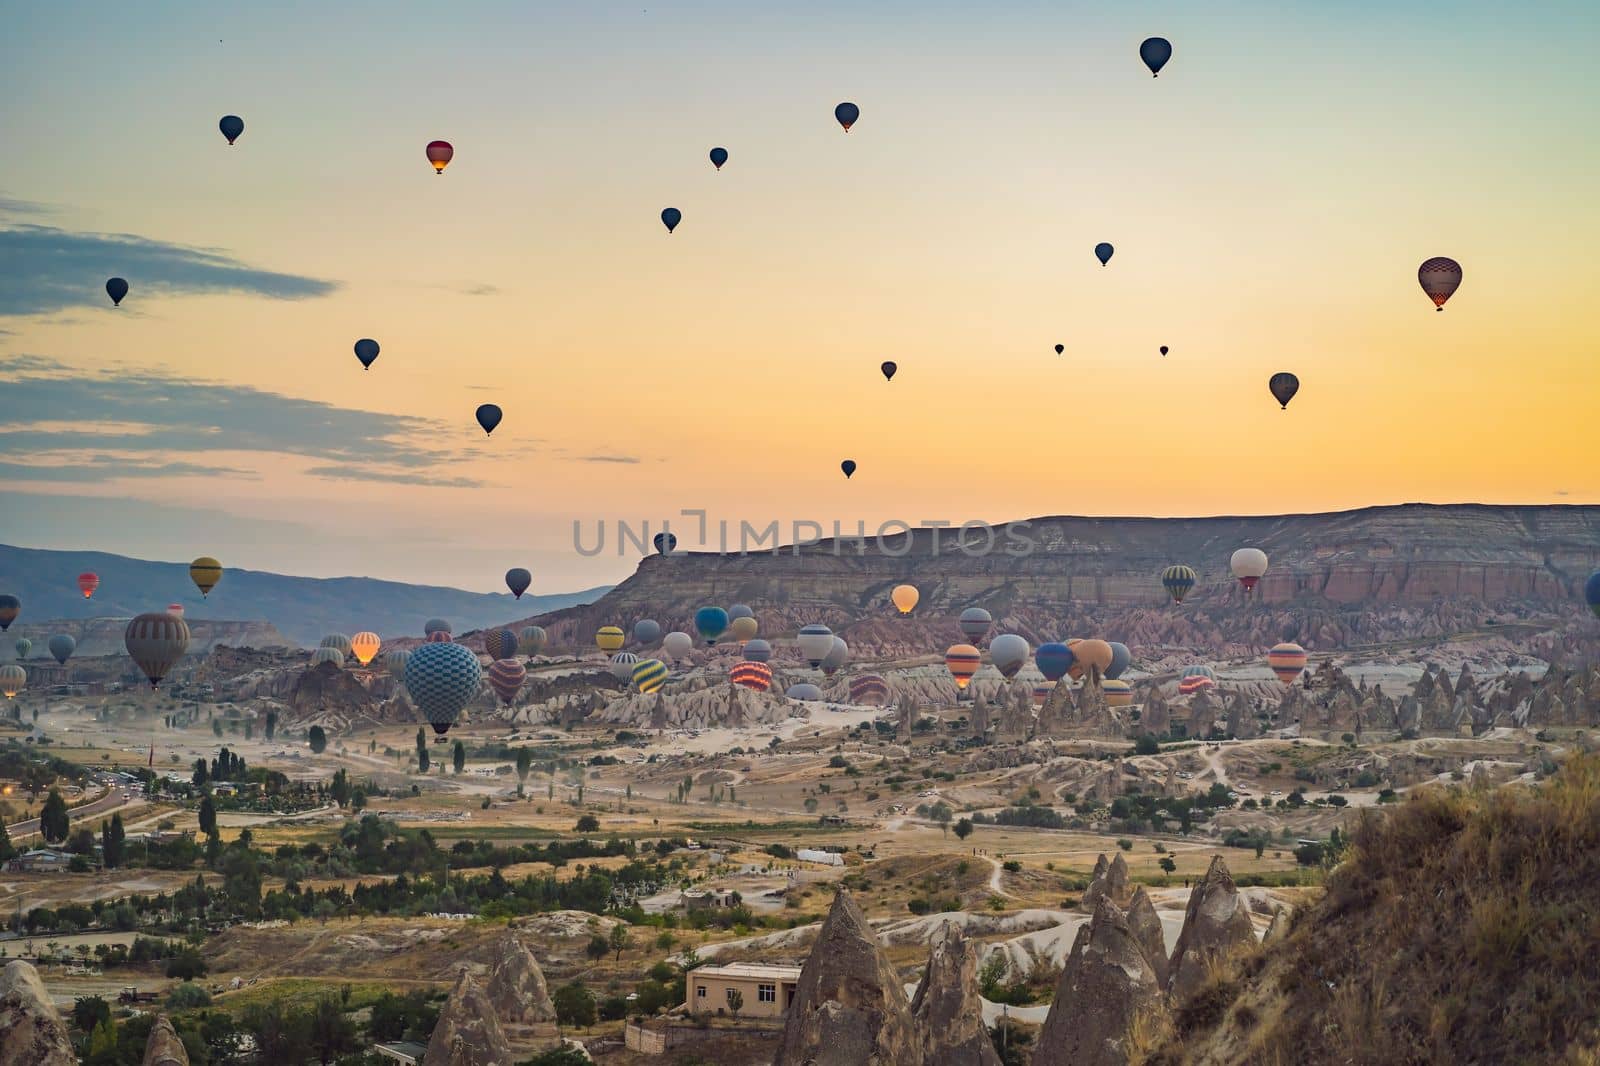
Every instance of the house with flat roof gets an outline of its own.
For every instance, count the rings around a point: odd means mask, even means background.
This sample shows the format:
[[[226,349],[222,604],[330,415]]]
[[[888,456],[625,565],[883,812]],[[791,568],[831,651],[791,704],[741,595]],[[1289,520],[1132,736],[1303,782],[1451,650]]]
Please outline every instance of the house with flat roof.
[[[73,856],[69,853],[55,849],[46,848],[30,850],[19,855],[7,862],[5,868],[7,872],[35,873],[40,872],[62,872],[68,870]]]
[[[399,1063],[403,1066],[417,1066],[425,1056],[427,1049],[425,1045],[409,1041],[390,1042],[373,1044],[372,1049],[379,1057]]]
[[[690,972],[686,979],[686,1007],[689,1013],[696,1015],[724,1013],[754,1018],[778,1018],[784,1016],[792,1003],[801,971],[799,966],[736,963],[725,965],[703,965]],[[739,1004],[738,1011],[732,1010],[735,1002]]]

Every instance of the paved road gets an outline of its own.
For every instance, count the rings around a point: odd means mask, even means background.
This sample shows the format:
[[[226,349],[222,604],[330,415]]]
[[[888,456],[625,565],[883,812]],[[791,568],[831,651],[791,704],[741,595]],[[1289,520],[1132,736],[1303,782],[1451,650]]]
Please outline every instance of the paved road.
[[[72,821],[108,814],[113,811],[143,804],[144,800],[141,790],[135,787],[114,787],[95,800],[70,810]],[[6,826],[7,833],[14,842],[33,835],[37,835],[39,831],[39,818],[34,818]]]

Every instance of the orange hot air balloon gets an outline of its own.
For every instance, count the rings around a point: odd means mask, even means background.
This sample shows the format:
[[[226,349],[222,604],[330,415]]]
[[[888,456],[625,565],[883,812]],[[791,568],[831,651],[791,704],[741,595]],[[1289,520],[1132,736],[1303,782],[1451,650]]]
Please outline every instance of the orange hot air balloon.
[[[982,664],[981,654],[975,646],[968,644],[955,644],[947,650],[945,662],[959,690],[964,691]]]
[[[1065,642],[1068,648],[1073,654],[1072,662],[1067,671],[1067,676],[1074,681],[1081,680],[1087,664],[1077,654],[1077,647],[1083,643],[1083,638],[1070,638]]]
[[[375,633],[368,631],[362,631],[351,638],[351,650],[363,667],[367,666],[377,654],[381,646],[381,640]]]
[[[437,174],[442,174],[453,158],[453,147],[448,141],[436,140],[428,144],[426,150],[427,159],[433,166]]]
[[[85,599],[91,598],[99,586],[100,580],[94,572],[85,572],[78,575],[77,584],[80,591]]]
[[[894,587],[891,593],[891,599],[894,605],[902,615],[907,615],[914,609],[920,598],[919,590],[915,586],[908,584],[902,584]]]
[[[1075,663],[1082,663],[1086,671],[1091,666],[1096,668],[1102,676],[1111,665],[1115,655],[1109,643],[1098,639],[1087,639],[1071,646],[1075,656]]]

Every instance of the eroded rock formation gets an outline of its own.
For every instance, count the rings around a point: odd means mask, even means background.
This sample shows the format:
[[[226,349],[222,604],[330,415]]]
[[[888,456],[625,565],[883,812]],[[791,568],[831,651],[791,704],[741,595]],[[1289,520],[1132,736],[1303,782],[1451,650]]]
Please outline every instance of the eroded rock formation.
[[[1222,856],[1216,854],[1202,880],[1192,889],[1181,931],[1170,961],[1169,991],[1175,1000],[1182,1001],[1203,984],[1211,961],[1255,942],[1248,905],[1239,892]]]
[[[435,1027],[421,1066],[513,1066],[512,1053],[500,1026],[495,1008],[483,989],[467,970],[463,969]]]
[[[76,1066],[78,1060],[65,1023],[46,991],[34,967],[25,961],[18,960],[9,963],[0,974],[0,1066]]]

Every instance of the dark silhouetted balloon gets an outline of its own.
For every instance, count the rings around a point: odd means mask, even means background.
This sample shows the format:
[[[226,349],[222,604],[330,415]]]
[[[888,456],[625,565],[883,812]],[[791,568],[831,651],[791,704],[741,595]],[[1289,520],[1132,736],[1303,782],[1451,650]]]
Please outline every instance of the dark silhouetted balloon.
[[[476,409],[476,418],[478,423],[487,434],[492,434],[493,430],[500,424],[503,414],[499,406],[492,404],[483,404]]]
[[[6,630],[19,614],[21,607],[21,600],[12,594],[0,594],[0,631]]]
[[[1094,253],[1103,266],[1107,264],[1114,254],[1114,248],[1110,243],[1102,242],[1095,246]]]
[[[373,339],[360,339],[354,346],[354,352],[364,368],[369,368],[378,356],[381,346]]]
[[[1161,355],[1164,357],[1168,354],[1169,350],[1168,346],[1162,345],[1159,349]]]
[[[1059,343],[1054,346],[1055,353],[1059,356],[1064,353],[1064,345]]]
[[[851,477],[857,468],[857,464],[852,460],[846,459],[840,464],[840,468],[848,480]]]
[[[505,582],[509,590],[513,592],[515,598],[520,599],[521,595],[531,586],[531,574],[527,569],[518,567],[508,570],[505,575]],[[496,656],[497,659],[504,656]]]
[[[719,171],[729,158],[727,150],[721,147],[715,147],[710,150],[709,156],[710,160]]]
[[[1444,304],[1458,288],[1462,280],[1462,267],[1454,260],[1447,257],[1435,257],[1427,260],[1419,266],[1418,277],[1420,285],[1436,305],[1436,310],[1442,311]]]
[[[429,143],[426,148],[426,157],[438,175],[442,174],[453,158],[453,146],[448,142],[441,140],[436,140]]]
[[[886,361],[881,364],[880,369],[887,381],[891,380],[897,371],[897,364],[892,361]]]
[[[834,113],[837,120],[847,133],[854,123],[859,119],[860,111],[856,104],[848,102],[843,102],[836,106]]]
[[[1285,410],[1288,403],[1296,394],[1299,388],[1299,381],[1295,374],[1284,372],[1280,372],[1273,375],[1269,382],[1269,388],[1272,394],[1280,403]]]
[[[660,216],[662,221],[669,233],[673,232],[681,220],[681,213],[678,209],[669,207],[663,210]]]
[[[115,306],[119,306],[121,301],[129,291],[129,283],[121,277],[112,277],[105,283],[105,290]]]
[[[236,115],[226,115],[219,122],[219,129],[226,139],[229,145],[233,145],[238,137],[242,135],[244,128],[244,121]]]
[[[1147,39],[1141,43],[1139,53],[1142,60],[1151,71],[1153,76],[1158,76],[1159,72],[1171,58],[1172,52],[1172,46],[1165,38],[1153,37]]]
[[[1600,570],[1597,570],[1588,577],[1584,589],[1585,601],[1595,615],[1600,618]]]
[[[663,532],[655,535],[652,539],[653,548],[660,554],[670,554],[675,550],[677,543],[676,535],[669,532]]]

